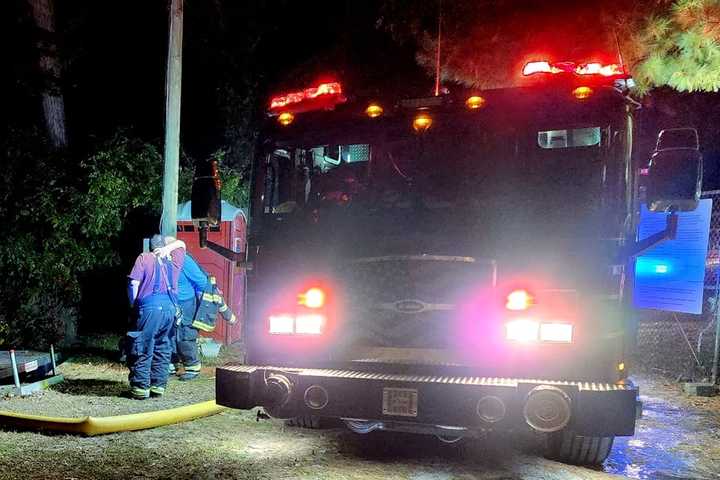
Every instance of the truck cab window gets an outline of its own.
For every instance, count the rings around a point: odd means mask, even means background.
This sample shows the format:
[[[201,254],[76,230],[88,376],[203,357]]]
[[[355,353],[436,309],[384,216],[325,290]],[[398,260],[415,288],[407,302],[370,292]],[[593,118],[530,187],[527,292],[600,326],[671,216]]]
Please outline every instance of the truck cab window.
[[[322,173],[326,173],[331,170],[344,164],[364,162],[368,162],[370,158],[370,146],[367,144],[353,144],[351,145],[335,145],[314,147],[308,150],[312,158],[313,169]]]
[[[347,145],[331,145],[316,147],[309,150],[312,160],[312,169],[310,181],[308,187],[308,201],[327,200],[333,202],[346,203],[357,193],[367,176],[371,148],[370,144],[351,144]]]
[[[560,149],[580,147],[585,147],[599,145],[601,138],[601,131],[600,127],[592,127],[588,128],[580,128],[560,130],[555,130],[539,131],[537,137],[537,142],[539,147],[545,149]]]
[[[303,148],[276,149],[268,158],[265,181],[264,213],[289,213],[314,200],[335,200],[346,198],[355,192],[359,184],[363,182],[367,174],[370,158],[371,148],[370,144],[350,144],[346,145],[325,145]]]
[[[268,157],[265,182],[264,213],[289,213],[313,200],[338,198],[351,193],[366,175],[370,157],[371,148],[369,144],[350,144],[348,145],[325,145],[306,148],[295,148],[277,149]]]
[[[269,158],[267,164],[265,183],[265,213],[285,213],[287,209],[292,209],[293,195],[294,164],[291,151],[283,149],[277,149]]]

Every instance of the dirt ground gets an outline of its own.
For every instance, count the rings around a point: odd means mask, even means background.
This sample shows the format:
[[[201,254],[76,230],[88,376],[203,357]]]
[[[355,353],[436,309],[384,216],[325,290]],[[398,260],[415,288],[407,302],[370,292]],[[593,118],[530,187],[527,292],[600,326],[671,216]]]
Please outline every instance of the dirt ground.
[[[569,466],[546,460],[538,455],[539,441],[531,435],[516,437],[494,437],[451,445],[443,444],[434,438],[383,433],[359,436],[341,429],[307,430],[287,427],[280,420],[256,420],[256,412],[227,411],[212,417],[146,431],[114,434],[90,438],[0,429],[0,479],[91,479],[102,478],[157,479],[354,479],[471,480],[566,479],[589,480],[615,478],[619,475],[640,479],[708,479],[720,477],[720,399],[686,398],[676,386],[655,377],[637,378],[642,390],[646,410],[635,437],[618,439],[612,455],[602,471]],[[141,402],[121,397],[126,388],[126,370],[119,364],[98,358],[86,357],[66,362],[61,369],[67,380],[53,389],[28,398],[0,399],[0,410],[62,416],[104,416],[162,409],[212,399],[214,395],[213,368],[206,368],[202,378],[192,382],[171,381],[166,397]]]

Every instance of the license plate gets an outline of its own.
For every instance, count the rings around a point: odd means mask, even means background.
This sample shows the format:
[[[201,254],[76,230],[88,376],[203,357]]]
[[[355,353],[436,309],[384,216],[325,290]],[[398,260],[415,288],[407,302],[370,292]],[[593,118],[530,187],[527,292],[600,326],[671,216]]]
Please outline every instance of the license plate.
[[[382,413],[385,415],[417,417],[418,393],[416,389],[399,388],[383,388],[383,394]]]

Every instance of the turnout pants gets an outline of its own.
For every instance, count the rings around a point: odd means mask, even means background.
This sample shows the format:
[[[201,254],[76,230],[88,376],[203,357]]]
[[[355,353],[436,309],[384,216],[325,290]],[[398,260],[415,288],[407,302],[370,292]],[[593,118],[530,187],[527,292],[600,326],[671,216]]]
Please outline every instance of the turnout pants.
[[[143,299],[139,307],[136,325],[136,330],[128,332],[129,341],[128,364],[130,369],[129,380],[133,395],[138,396],[147,396],[151,391],[162,395],[168,378],[168,367],[171,355],[171,346],[168,336],[175,321],[174,317],[175,307],[166,293],[151,295]]]
[[[197,300],[194,298],[184,300],[179,301],[182,312],[182,319],[180,325],[175,326],[170,335],[172,340],[173,348],[172,362],[177,366],[181,364],[185,367],[186,373],[194,372],[199,373],[201,365],[198,353],[198,348],[197,341],[199,333],[197,329],[192,326],[193,319],[197,308]]]

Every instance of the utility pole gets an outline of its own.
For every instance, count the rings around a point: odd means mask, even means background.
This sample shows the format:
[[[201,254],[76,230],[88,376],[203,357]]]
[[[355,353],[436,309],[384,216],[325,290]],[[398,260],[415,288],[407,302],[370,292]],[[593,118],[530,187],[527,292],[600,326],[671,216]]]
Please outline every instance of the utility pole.
[[[182,49],[183,25],[183,0],[171,0],[169,27],[169,36],[166,81],[166,104],[164,158],[163,193],[162,204],[161,231],[162,235],[176,236],[176,224],[178,197],[179,158],[180,114],[181,110]]]

